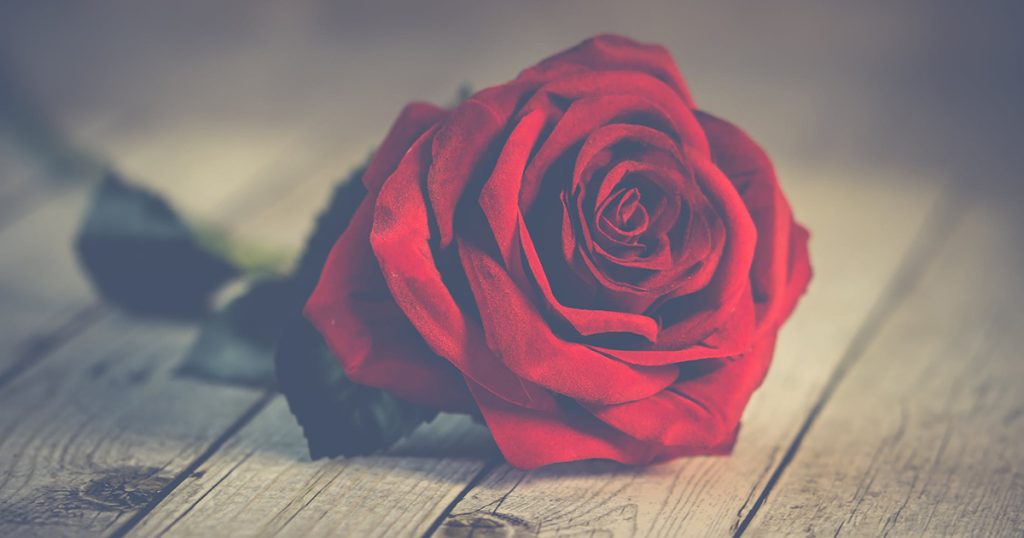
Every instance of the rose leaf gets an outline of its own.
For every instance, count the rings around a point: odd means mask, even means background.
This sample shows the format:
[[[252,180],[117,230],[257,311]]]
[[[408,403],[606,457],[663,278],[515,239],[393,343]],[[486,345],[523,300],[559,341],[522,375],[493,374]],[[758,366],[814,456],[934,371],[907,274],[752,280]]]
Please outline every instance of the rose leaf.
[[[213,292],[239,273],[239,269],[223,257],[200,246],[191,230],[165,200],[147,190],[130,184],[109,172],[96,188],[91,205],[75,241],[78,259],[98,293],[109,302],[133,313],[178,317],[196,317],[208,311],[210,298]]]

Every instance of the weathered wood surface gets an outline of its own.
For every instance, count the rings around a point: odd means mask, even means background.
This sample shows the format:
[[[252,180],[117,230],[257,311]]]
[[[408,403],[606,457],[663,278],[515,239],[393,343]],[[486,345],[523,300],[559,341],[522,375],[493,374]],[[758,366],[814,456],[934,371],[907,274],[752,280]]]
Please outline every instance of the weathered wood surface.
[[[1024,253],[1021,248],[1024,235],[1024,218],[1015,202],[966,194],[959,199],[965,213],[921,278],[904,282],[910,293],[846,374],[807,433],[793,459],[749,529],[753,535],[1021,536],[1024,532],[1024,342]]]
[[[260,392],[214,385],[172,375],[178,357],[195,333],[192,327],[160,324],[113,315],[94,326],[0,392],[0,536],[72,536],[108,534],[130,514],[146,505],[161,489],[168,485],[261,397]]]
[[[421,536],[497,452],[485,429],[460,416],[443,415],[422,427],[386,455],[310,462],[305,442],[282,397],[278,397],[251,422],[150,513],[128,536]]]
[[[888,284],[937,207],[944,182],[923,178],[916,182],[895,181],[883,175],[863,175],[859,181],[838,174],[795,170],[789,173],[782,167],[796,211],[813,231],[811,250],[815,273],[810,290],[783,331],[769,375],[747,408],[734,454],[729,457],[689,458],[647,468],[629,468],[603,463],[568,464],[525,473],[503,465],[467,494],[448,516],[441,533],[459,536],[474,528],[550,536],[565,534],[631,536],[730,535],[736,531],[756,502],[833,371],[876,307],[890,292]]]

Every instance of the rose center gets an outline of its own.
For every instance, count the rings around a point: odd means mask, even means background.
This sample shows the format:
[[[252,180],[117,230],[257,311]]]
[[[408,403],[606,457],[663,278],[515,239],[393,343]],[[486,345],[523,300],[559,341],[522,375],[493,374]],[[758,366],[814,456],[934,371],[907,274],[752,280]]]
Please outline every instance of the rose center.
[[[619,184],[598,206],[596,222],[596,239],[606,252],[631,257],[642,256],[647,249],[648,237],[654,230],[662,204],[659,199],[663,197],[662,193],[640,177],[634,177]]]
[[[649,218],[646,207],[641,202],[640,190],[634,186],[627,189],[623,189],[613,195],[601,216],[607,226],[611,226],[625,235],[639,235],[646,229],[649,222]]]

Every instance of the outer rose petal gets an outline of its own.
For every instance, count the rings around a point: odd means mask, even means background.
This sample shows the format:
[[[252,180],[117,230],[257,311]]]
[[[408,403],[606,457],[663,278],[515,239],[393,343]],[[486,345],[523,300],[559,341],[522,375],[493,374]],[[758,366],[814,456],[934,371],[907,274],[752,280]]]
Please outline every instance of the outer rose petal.
[[[601,403],[620,403],[650,396],[662,390],[677,378],[678,370],[673,366],[638,366],[625,363],[579,343],[565,341],[555,335],[525,292],[518,288],[498,262],[472,245],[460,240],[459,253],[475,298],[489,346],[509,368],[524,379],[548,388],[555,392],[584,402]]]
[[[758,233],[758,241],[750,274],[758,309],[759,330],[771,331],[788,315],[796,297],[785,296],[786,290],[795,285],[803,290],[811,274],[806,244],[808,236],[807,230],[795,223],[788,203],[780,187],[770,160],[761,147],[739,128],[728,122],[703,112],[694,111],[711,143],[712,157],[716,164],[735,185],[749,210]]]
[[[675,364],[704,359],[738,355],[747,351],[751,346],[755,328],[755,309],[750,290],[748,285],[732,308],[724,311],[721,315],[715,310],[704,313],[701,319],[709,319],[713,321],[716,316],[725,318],[720,325],[700,340],[679,349],[674,349],[670,347],[645,349],[606,349],[594,346],[594,348],[631,364],[642,365],[654,365]]]
[[[551,80],[584,70],[595,71],[635,71],[644,72],[656,77],[672,87],[688,107],[694,108],[694,102],[671,54],[663,46],[643,43],[619,35],[603,34],[586,40],[572,48],[545,59],[536,66],[526,69],[520,74],[519,79],[532,79]]]
[[[466,190],[473,182],[490,173],[498,153],[505,142],[504,137],[521,98],[536,89],[536,84],[515,81],[486,89],[475,94],[457,107],[439,130],[433,142],[430,168],[426,182],[427,196],[437,228],[440,248],[448,248],[454,240],[456,220],[460,203]]]
[[[743,411],[753,392],[763,380],[773,354],[775,337],[771,335],[758,343],[743,357],[716,360],[720,365],[711,372],[675,383],[657,395],[641,400],[617,405],[588,407],[596,417],[628,435],[648,442],[700,451],[708,450],[732,444]]]
[[[472,405],[461,375],[448,363],[434,354],[415,330],[395,303],[381,275],[369,243],[369,233],[375,199],[371,192],[358,208],[349,226],[332,248],[318,283],[305,307],[304,314],[318,330],[351,379],[359,383],[384,389],[412,402],[452,411],[469,410]]]
[[[514,466],[523,469],[531,469],[554,463],[591,459],[608,459],[628,464],[647,464],[659,455],[660,447],[634,439],[595,419],[584,411],[572,413],[562,409],[546,412],[518,407],[494,396],[485,389],[469,381],[470,390],[495,440],[506,460]]]
[[[371,193],[376,193],[386,179],[394,170],[407,150],[425,131],[448,115],[447,111],[426,103],[410,103],[402,110],[391,129],[375,152],[371,161],[362,177],[363,183]]]
[[[795,308],[799,299],[806,290],[813,274],[810,262],[808,245],[810,234],[805,228],[799,225],[795,225],[791,228],[790,249],[788,260],[788,266],[789,280],[785,294],[780,297],[777,304],[775,325],[780,326],[789,316]]]
[[[500,113],[487,103],[478,99],[470,99],[455,109],[433,139],[428,173],[426,179],[426,190],[438,230],[440,248],[448,248],[455,237],[455,223],[458,206],[471,182],[479,176],[480,166],[492,164],[495,143],[505,130],[504,120]]]
[[[390,291],[395,301],[435,353],[447,359],[466,376],[485,386],[494,393],[520,405],[532,407],[549,407],[554,404],[551,396],[540,387],[525,381],[512,372],[488,349],[479,323],[465,315],[442,276],[431,245],[433,239],[424,189],[434,131],[427,131],[408,151],[394,172],[383,185],[376,201],[370,242]]]

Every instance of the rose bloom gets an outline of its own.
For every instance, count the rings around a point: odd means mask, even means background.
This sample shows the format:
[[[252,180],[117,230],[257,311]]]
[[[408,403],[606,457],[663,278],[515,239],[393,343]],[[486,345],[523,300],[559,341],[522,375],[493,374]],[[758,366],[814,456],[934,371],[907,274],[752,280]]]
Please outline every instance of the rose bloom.
[[[769,368],[777,333],[810,279],[806,230],[795,223],[766,154],[741,129],[698,109],[667,50],[609,34],[590,39],[527,69],[510,82],[478,92],[452,110],[415,102],[404,109],[361,177],[368,193],[333,249],[304,311],[353,380],[435,409],[481,414],[505,458],[516,467],[532,468],[550,463],[597,458],[639,465],[678,456],[728,452],[734,444],[742,411]]]

